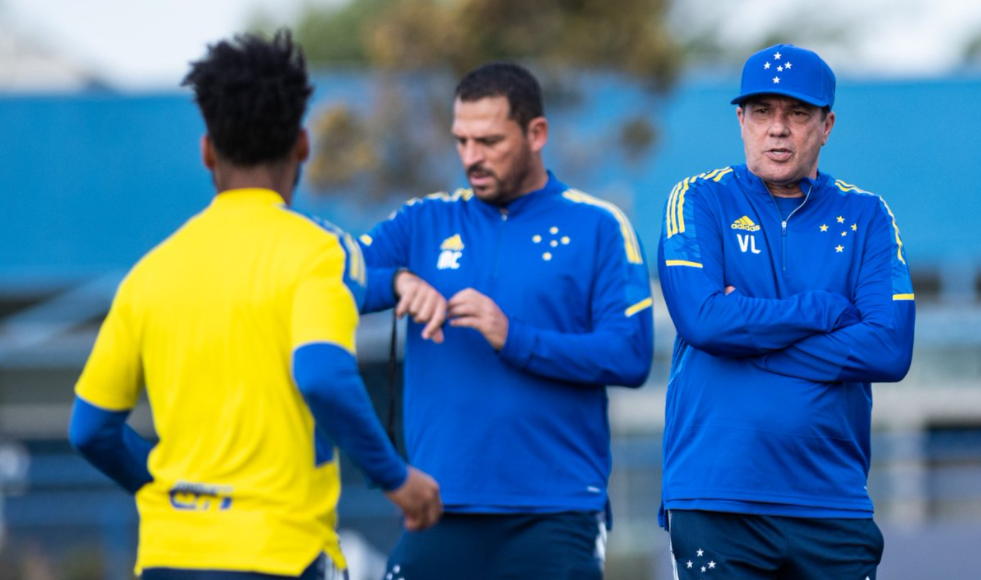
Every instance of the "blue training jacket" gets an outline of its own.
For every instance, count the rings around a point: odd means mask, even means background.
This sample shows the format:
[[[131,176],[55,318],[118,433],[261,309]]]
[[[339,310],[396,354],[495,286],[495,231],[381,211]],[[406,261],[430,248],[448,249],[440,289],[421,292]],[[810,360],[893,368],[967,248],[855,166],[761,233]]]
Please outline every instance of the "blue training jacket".
[[[505,346],[497,353],[477,330],[444,326],[445,342],[437,344],[421,339],[422,325],[409,321],[406,349],[404,404],[405,437],[410,462],[438,480],[447,511],[477,513],[522,513],[604,509],[611,464],[606,384],[640,386],[647,378],[652,360],[653,326],[649,277],[642,246],[625,215],[613,205],[569,188],[550,175],[546,187],[509,202],[504,213],[465,190],[413,200],[361,238],[369,273],[365,312],[394,306],[391,284],[394,267],[408,267],[448,298],[469,286],[493,299],[510,320]]]
[[[658,268],[666,303],[678,331],[667,392],[661,525],[664,509],[692,509],[807,517],[871,517],[872,506],[866,486],[870,462],[871,382],[899,381],[905,376],[911,360],[915,311],[912,288],[900,234],[893,215],[883,199],[824,174],[800,183],[807,199],[784,220],[766,186],[742,164],[686,179],[675,187],[668,200],[658,255]],[[728,296],[723,290],[729,285],[737,289]]]

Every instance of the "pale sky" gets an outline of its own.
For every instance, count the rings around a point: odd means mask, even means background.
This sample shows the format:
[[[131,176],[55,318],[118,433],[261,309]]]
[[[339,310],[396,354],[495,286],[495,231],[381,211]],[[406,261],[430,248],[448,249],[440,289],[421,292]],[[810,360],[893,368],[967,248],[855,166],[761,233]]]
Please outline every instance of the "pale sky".
[[[242,30],[253,13],[260,11],[288,24],[304,3],[336,3],[344,0],[0,0],[0,15],[24,34],[33,35],[45,46],[67,57],[80,68],[93,71],[118,87],[137,89],[175,88],[190,62],[203,54],[206,44]],[[773,22],[798,21],[810,25],[845,26],[857,40],[849,45],[807,46],[820,52],[837,71],[886,77],[920,77],[947,74],[956,64],[965,41],[981,32],[981,0],[815,0],[809,4],[820,8],[802,8],[800,2],[764,0],[675,0],[674,27],[677,31],[694,30],[714,21],[724,41],[738,42],[772,28]]]

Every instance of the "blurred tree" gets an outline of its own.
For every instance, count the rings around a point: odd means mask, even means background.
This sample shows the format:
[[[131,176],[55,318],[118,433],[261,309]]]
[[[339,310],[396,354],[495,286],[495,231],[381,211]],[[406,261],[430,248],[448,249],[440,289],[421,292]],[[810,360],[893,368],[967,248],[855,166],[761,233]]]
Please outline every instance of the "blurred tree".
[[[967,67],[978,67],[981,63],[981,28],[972,35],[962,50],[962,66]]]
[[[571,80],[575,71],[593,70],[619,73],[642,84],[653,93],[666,91],[673,83],[680,65],[680,54],[665,22],[669,0],[535,0],[353,0],[343,5],[306,5],[293,29],[312,65],[325,67],[354,66],[378,70],[380,86],[368,111],[339,102],[314,113],[315,156],[307,170],[314,188],[326,193],[351,184],[374,197],[425,193],[441,185],[435,166],[446,162],[430,152],[450,149],[451,92],[459,77],[479,64],[494,60],[512,60],[531,65],[544,84],[550,110],[578,102],[578,83]],[[612,142],[620,144],[633,158],[656,141],[656,129],[644,115],[629,118],[622,127],[611,127]]]

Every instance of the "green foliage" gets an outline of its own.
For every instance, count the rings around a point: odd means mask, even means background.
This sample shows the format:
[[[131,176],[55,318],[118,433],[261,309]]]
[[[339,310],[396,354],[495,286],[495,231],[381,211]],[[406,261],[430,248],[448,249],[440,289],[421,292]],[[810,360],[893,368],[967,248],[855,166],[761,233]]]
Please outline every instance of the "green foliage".
[[[341,186],[357,185],[360,189],[382,195],[399,189],[425,193],[432,150],[448,150],[452,82],[485,61],[508,60],[533,64],[545,86],[549,107],[577,102],[576,86],[564,80],[572,71],[597,70],[617,72],[657,92],[669,90],[681,65],[681,55],[666,24],[667,0],[354,0],[341,6],[307,5],[294,28],[312,66],[350,65],[373,69],[383,76],[382,90],[370,116],[339,104],[324,111],[314,123],[315,154],[308,171],[312,185],[326,193]],[[656,140],[655,127],[638,116],[614,133],[616,141],[636,156]],[[413,92],[419,94],[411,104],[405,95],[405,73],[413,73]],[[561,99],[554,99],[555,89],[561,89]]]
[[[322,8],[309,3],[303,7],[294,31],[296,39],[300,42],[310,63],[321,66],[354,64],[361,65],[370,64],[366,48],[366,36],[374,25],[376,20],[397,4],[398,0],[361,0],[338,6]]]

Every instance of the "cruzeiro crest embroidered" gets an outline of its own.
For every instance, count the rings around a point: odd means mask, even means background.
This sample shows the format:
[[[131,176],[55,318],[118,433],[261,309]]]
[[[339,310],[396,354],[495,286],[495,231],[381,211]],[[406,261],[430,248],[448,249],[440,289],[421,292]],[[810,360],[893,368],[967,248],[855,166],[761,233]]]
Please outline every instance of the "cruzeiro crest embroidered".
[[[462,256],[465,246],[462,241],[460,234],[455,234],[442,242],[440,246],[440,252],[437,263],[438,270],[453,269],[458,269],[460,266],[459,261]]]
[[[821,224],[819,228],[820,233],[825,233],[830,235],[835,253],[843,253],[847,246],[845,245],[848,240],[849,234],[859,231],[857,222],[850,225],[846,224],[848,220],[842,215],[835,217],[832,223],[836,231],[829,231],[829,227],[827,223]]]
[[[559,236],[559,227],[553,226],[548,229],[548,240],[540,234],[535,234],[532,238],[533,244],[545,244],[547,249],[541,254],[544,261],[550,261],[553,257],[552,251],[561,246],[568,246],[572,239],[566,235]]]

